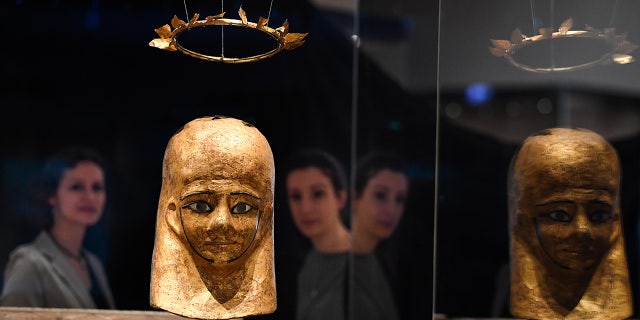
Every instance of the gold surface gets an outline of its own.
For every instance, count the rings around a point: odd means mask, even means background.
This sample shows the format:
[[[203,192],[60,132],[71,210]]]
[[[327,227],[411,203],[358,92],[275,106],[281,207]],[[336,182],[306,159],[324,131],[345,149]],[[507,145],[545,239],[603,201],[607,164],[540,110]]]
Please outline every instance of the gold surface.
[[[257,22],[252,22],[248,21],[245,11],[240,7],[238,12],[240,19],[232,19],[224,18],[224,12],[214,16],[207,16],[204,20],[199,20],[199,15],[197,12],[187,23],[176,16],[171,19],[171,27],[168,23],[154,30],[161,38],[155,38],[149,42],[149,46],[154,47],[168,51],[179,51],[192,57],[208,61],[231,63],[240,63],[253,62],[271,57],[282,50],[292,50],[304,44],[304,40],[308,33],[290,33],[288,21],[286,19],[283,25],[275,29],[268,26],[268,19],[260,17]],[[262,54],[246,57],[230,57],[209,55],[191,50],[181,45],[178,40],[180,34],[197,28],[208,26],[221,26],[242,27],[256,30],[265,33],[275,40],[276,46],[271,50]]]
[[[619,194],[621,174],[620,162],[616,150],[597,133],[581,129],[552,128],[531,136],[524,141],[512,163],[509,185],[509,208],[511,247],[511,311],[514,316],[529,319],[625,319],[632,315],[632,301],[622,229]]]
[[[182,316],[201,319],[225,319],[272,313],[276,308],[276,296],[273,251],[273,196],[275,176],[273,155],[267,140],[255,127],[238,119],[216,116],[193,119],[169,140],[163,160],[162,184],[157,214],[156,233],[152,263],[150,303],[152,307],[163,309]]]

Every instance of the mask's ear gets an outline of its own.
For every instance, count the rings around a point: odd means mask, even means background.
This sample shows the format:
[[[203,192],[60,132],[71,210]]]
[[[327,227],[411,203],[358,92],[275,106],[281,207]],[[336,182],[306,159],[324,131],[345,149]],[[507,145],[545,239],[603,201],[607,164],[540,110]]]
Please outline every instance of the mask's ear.
[[[266,230],[268,229],[272,229],[273,227],[273,221],[274,205],[271,201],[271,203],[269,203],[263,207],[263,211],[261,217],[259,228],[261,234],[264,234],[270,230]]]
[[[181,235],[182,231],[178,207],[174,197],[170,197],[166,203],[163,209],[165,211],[164,216],[167,224],[172,231],[177,235]]]
[[[616,226],[611,233],[609,240],[610,243],[613,243],[618,240],[618,239],[622,234],[622,216],[620,208],[616,205],[616,207],[614,210],[614,216],[616,216],[617,217]]]

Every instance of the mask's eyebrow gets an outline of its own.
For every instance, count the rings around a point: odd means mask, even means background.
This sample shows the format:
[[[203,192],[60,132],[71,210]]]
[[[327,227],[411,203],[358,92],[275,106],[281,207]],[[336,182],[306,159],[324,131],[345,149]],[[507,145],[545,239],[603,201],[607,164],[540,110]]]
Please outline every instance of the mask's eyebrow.
[[[180,198],[180,202],[181,201],[189,197],[196,195],[206,194],[210,195],[214,193],[210,191],[196,191],[198,192],[194,192],[186,194]]]
[[[258,200],[263,200],[260,197],[254,194],[247,192],[240,191],[236,192],[231,192],[230,195],[246,195],[254,198]]]
[[[608,202],[609,201],[599,200],[593,200],[589,202],[591,203],[590,204],[596,205],[600,205],[609,207],[613,207],[612,203]]]
[[[210,191],[196,191],[198,192],[194,192],[186,194],[180,198],[180,202],[181,201],[191,196],[204,194],[211,195],[214,193]],[[244,195],[249,196],[258,200],[262,200],[260,197],[254,194],[247,192],[240,191],[236,192],[231,192],[230,195]]]
[[[551,205],[564,204],[571,204],[575,202],[568,200],[553,200],[555,201],[551,201],[542,203],[535,204],[535,206],[539,207]]]

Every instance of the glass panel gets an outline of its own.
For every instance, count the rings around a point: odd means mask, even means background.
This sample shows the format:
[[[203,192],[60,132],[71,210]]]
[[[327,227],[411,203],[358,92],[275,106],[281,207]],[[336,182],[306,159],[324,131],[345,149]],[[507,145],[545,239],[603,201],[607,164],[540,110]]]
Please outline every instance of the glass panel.
[[[431,314],[432,286],[433,220],[434,173],[436,124],[436,102],[435,89],[436,81],[438,5],[433,1],[364,1],[360,3],[359,22],[361,41],[358,57],[357,100],[357,122],[355,156],[358,160],[352,174],[354,209],[352,218],[354,249],[354,286],[357,291],[353,292],[354,319],[422,319]],[[361,178],[359,172],[368,166],[359,159],[376,152],[392,152],[401,156],[407,163],[408,193],[403,193],[403,184],[393,174],[395,170],[386,171],[388,176],[378,171],[368,172],[368,178]],[[375,245],[360,253],[363,233]],[[371,309],[362,308],[362,304],[378,299]],[[397,206],[405,198],[404,208]],[[398,310],[396,315],[391,314],[394,307]],[[390,294],[386,295],[386,280]],[[375,198],[369,193],[376,189]],[[358,227],[356,221],[365,221]],[[376,278],[370,274],[380,274]]]
[[[514,47],[517,52],[505,54],[503,43],[490,40],[507,40],[509,45],[539,34],[541,28],[553,25],[552,32],[557,32],[562,25],[572,31],[614,28],[616,35],[626,35],[628,41],[637,44],[640,37],[640,25],[633,17],[640,4],[634,1],[486,1],[445,0],[441,2],[439,70],[439,155],[438,159],[436,285],[435,312],[452,318],[469,317],[511,317],[509,309],[509,232],[507,198],[507,179],[509,163],[518,145],[529,135],[544,128],[569,126],[589,129],[603,136],[616,147],[621,157],[623,170],[621,201],[628,261],[634,292],[637,288],[637,259],[638,163],[640,113],[639,102],[640,66],[637,62],[622,64],[600,62],[602,56],[621,49],[616,42],[601,43],[602,39],[563,37],[556,42]]]

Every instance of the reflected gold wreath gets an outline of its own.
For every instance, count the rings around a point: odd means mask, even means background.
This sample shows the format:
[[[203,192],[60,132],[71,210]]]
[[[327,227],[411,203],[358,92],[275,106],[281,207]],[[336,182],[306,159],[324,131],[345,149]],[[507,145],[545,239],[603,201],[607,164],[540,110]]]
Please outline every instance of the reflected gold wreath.
[[[522,70],[539,73],[572,71],[586,69],[599,64],[607,64],[613,62],[621,64],[629,63],[633,61],[633,56],[628,55],[633,51],[639,47],[625,39],[627,35],[615,35],[615,28],[607,28],[600,30],[587,25],[584,30],[570,30],[573,26],[573,19],[569,18],[562,23],[557,32],[555,32],[550,28],[539,28],[539,35],[529,37],[523,34],[519,29],[515,29],[511,34],[510,40],[500,40],[490,39],[493,45],[489,50],[494,56],[503,57],[512,65]],[[588,38],[595,41],[604,41],[609,48],[607,52],[601,56],[591,61],[581,64],[572,65],[563,67],[536,67],[530,66],[516,59],[515,54],[522,48],[539,44],[544,40],[551,39],[574,38]]]

